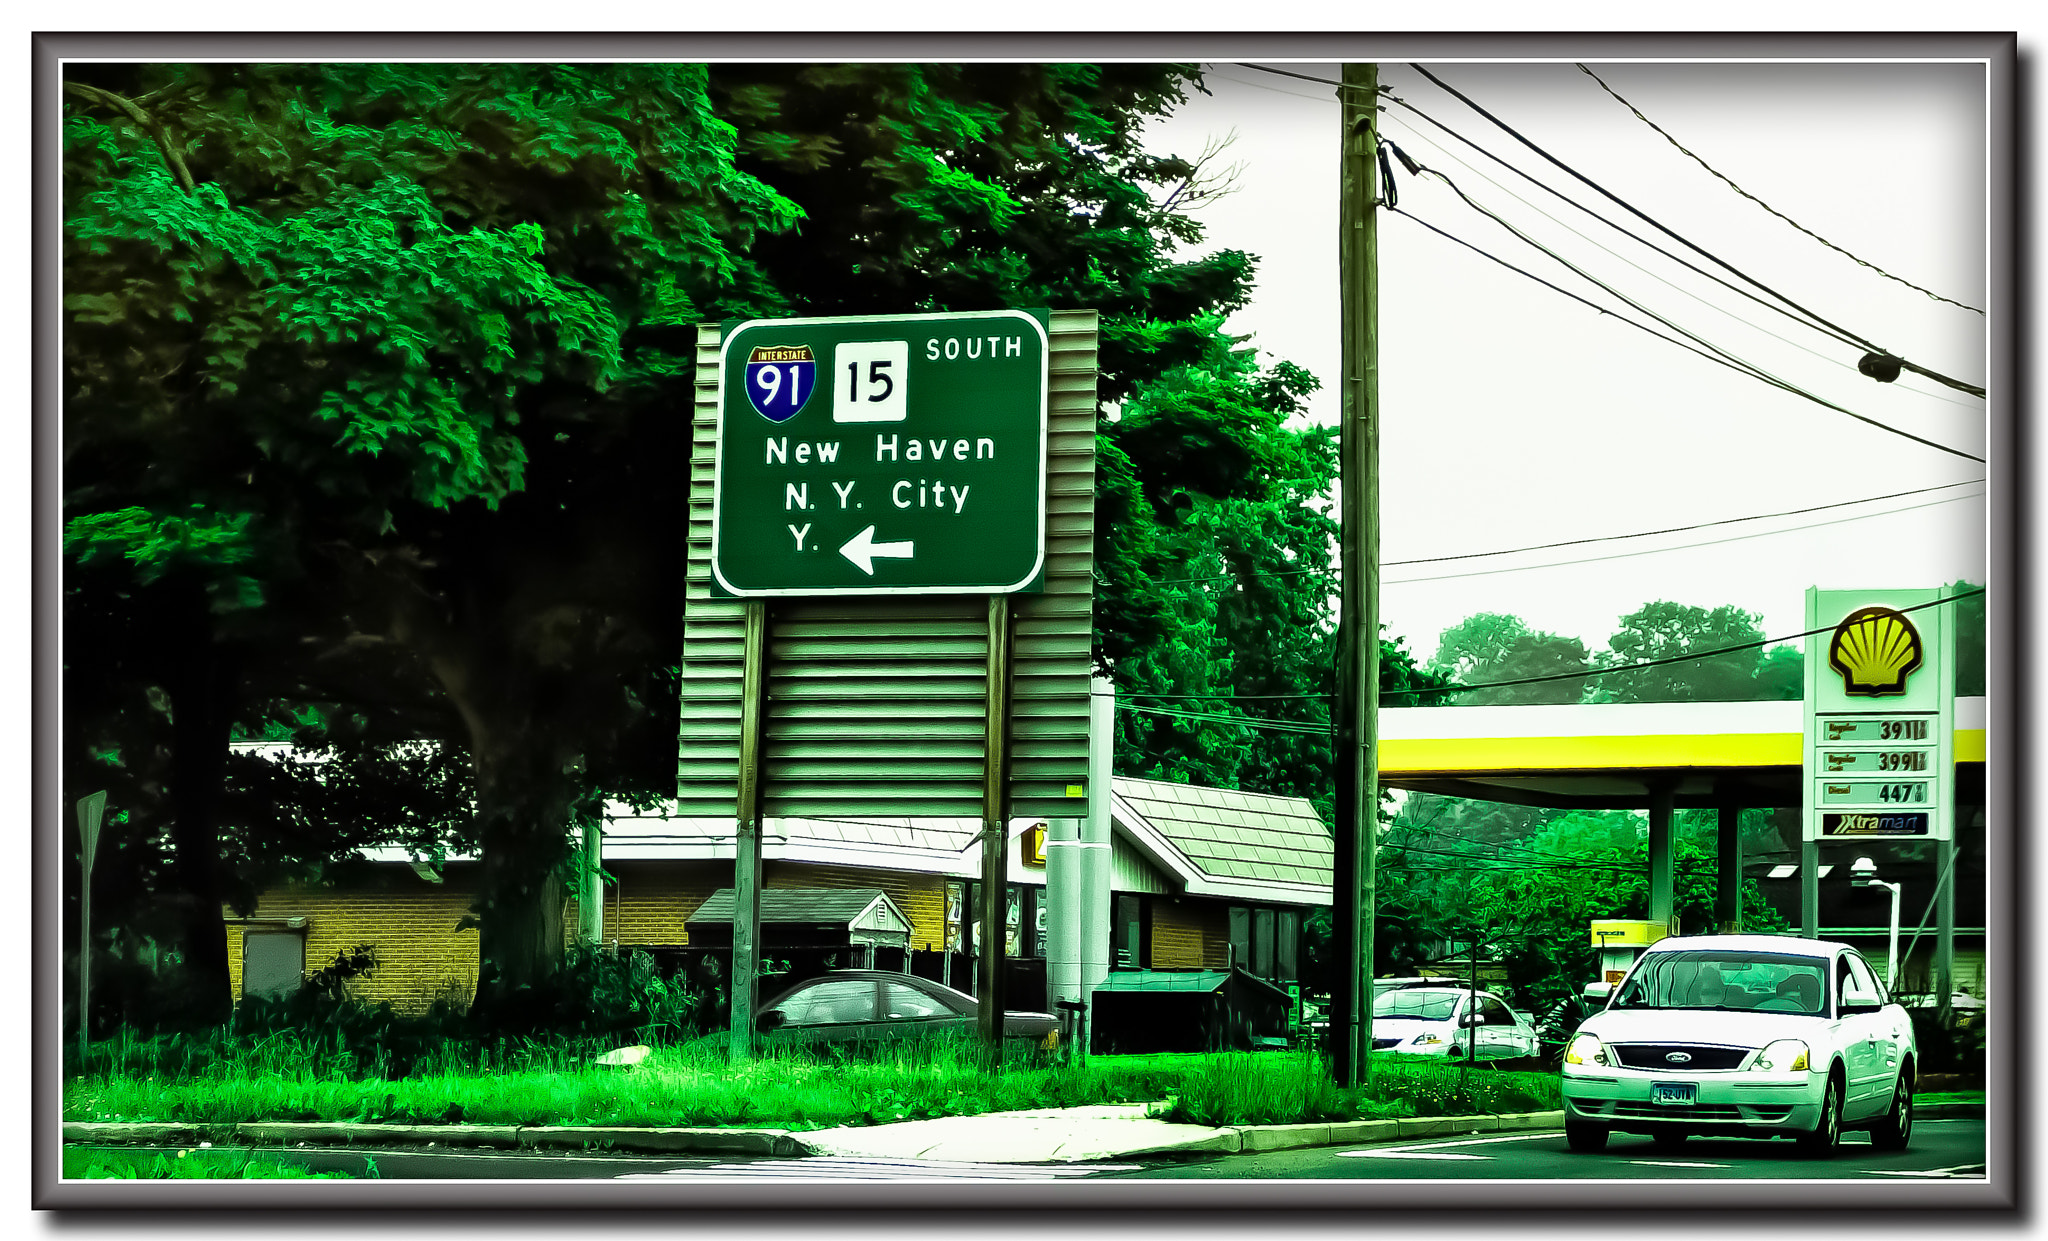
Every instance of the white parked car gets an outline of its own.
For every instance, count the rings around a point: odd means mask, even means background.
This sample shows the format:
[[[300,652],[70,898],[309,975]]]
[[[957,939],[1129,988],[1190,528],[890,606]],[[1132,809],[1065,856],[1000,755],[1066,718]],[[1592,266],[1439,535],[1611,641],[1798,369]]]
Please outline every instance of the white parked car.
[[[1567,1045],[1561,1072],[1567,1137],[1572,1150],[1598,1151],[1612,1130],[1650,1135],[1663,1146],[1676,1146],[1692,1134],[1724,1136],[1790,1136],[1816,1156],[1832,1154],[1843,1129],[1868,1129],[1878,1150],[1903,1150],[1910,1139],[1916,1050],[1911,1022],[1855,949],[1842,944],[1772,934],[1667,938],[1647,949],[1601,1011],[1587,1018]]]
[[[1373,1002],[1372,1045],[1375,1050],[1492,1060],[1521,1058],[1538,1054],[1541,1045],[1529,1018],[1506,1005],[1497,995],[1446,985],[1430,986],[1407,985],[1381,992]]]

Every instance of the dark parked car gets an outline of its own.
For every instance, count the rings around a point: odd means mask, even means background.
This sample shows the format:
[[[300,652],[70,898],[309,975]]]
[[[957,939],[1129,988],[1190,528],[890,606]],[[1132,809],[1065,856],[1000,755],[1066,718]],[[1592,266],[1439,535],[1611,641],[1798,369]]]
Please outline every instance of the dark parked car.
[[[974,997],[937,982],[904,973],[867,970],[832,971],[797,983],[757,1007],[755,1028],[769,1042],[806,1044],[892,1041],[940,1035],[961,1036],[973,1033],[978,1005]],[[1025,1042],[1049,1050],[1056,1045],[1059,1019],[1048,1013],[1011,1011],[1004,1014],[1005,1042]]]

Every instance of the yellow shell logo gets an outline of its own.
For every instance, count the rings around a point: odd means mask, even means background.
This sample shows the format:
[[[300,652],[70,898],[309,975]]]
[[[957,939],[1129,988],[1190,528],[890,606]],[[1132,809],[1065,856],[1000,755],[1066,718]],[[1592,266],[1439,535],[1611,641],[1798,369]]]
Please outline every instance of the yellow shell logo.
[[[1837,626],[1829,646],[1829,666],[1842,675],[1846,695],[1875,697],[1904,694],[1907,677],[1923,664],[1923,649],[1919,634],[1906,615],[1890,608],[1870,607],[1853,612]]]

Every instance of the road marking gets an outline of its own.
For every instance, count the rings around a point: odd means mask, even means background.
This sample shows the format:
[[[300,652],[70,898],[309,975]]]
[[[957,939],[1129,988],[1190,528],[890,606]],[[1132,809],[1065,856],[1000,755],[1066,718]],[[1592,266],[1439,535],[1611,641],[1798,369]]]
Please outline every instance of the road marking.
[[[1959,1165],[1948,1168],[1927,1170],[1880,1170],[1864,1169],[1866,1174],[1923,1177],[1955,1177],[1961,1175],[1980,1175],[1986,1165],[1982,1163]]]
[[[1683,1168],[1723,1169],[1733,1166],[1718,1163],[1639,1160],[1632,1160],[1631,1163],[1644,1166]]]
[[[1140,1171],[1144,1165],[1079,1164],[1073,1165],[1014,1164],[906,1159],[881,1159],[847,1156],[823,1156],[626,1174],[613,1179],[666,1179],[687,1178],[720,1179],[876,1180],[931,1179],[979,1181],[1031,1181],[1083,1177],[1108,1172]]]
[[[1484,1137],[1425,1143],[1412,1143],[1399,1146],[1338,1152],[1338,1157],[1404,1158],[1454,1160],[1485,1160],[1493,1156],[1450,1153],[1432,1153],[1442,1148],[1506,1142],[1554,1139],[1559,1135],[1555,1132],[1539,1132],[1518,1135]]]

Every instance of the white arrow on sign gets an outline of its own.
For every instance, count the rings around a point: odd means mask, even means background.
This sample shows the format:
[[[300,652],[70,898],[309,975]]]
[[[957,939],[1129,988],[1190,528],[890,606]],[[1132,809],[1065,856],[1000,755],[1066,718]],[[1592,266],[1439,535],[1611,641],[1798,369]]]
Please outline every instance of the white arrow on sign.
[[[911,558],[914,553],[912,541],[876,542],[873,538],[876,526],[870,525],[852,538],[839,551],[865,574],[873,576],[873,561],[878,558]]]

